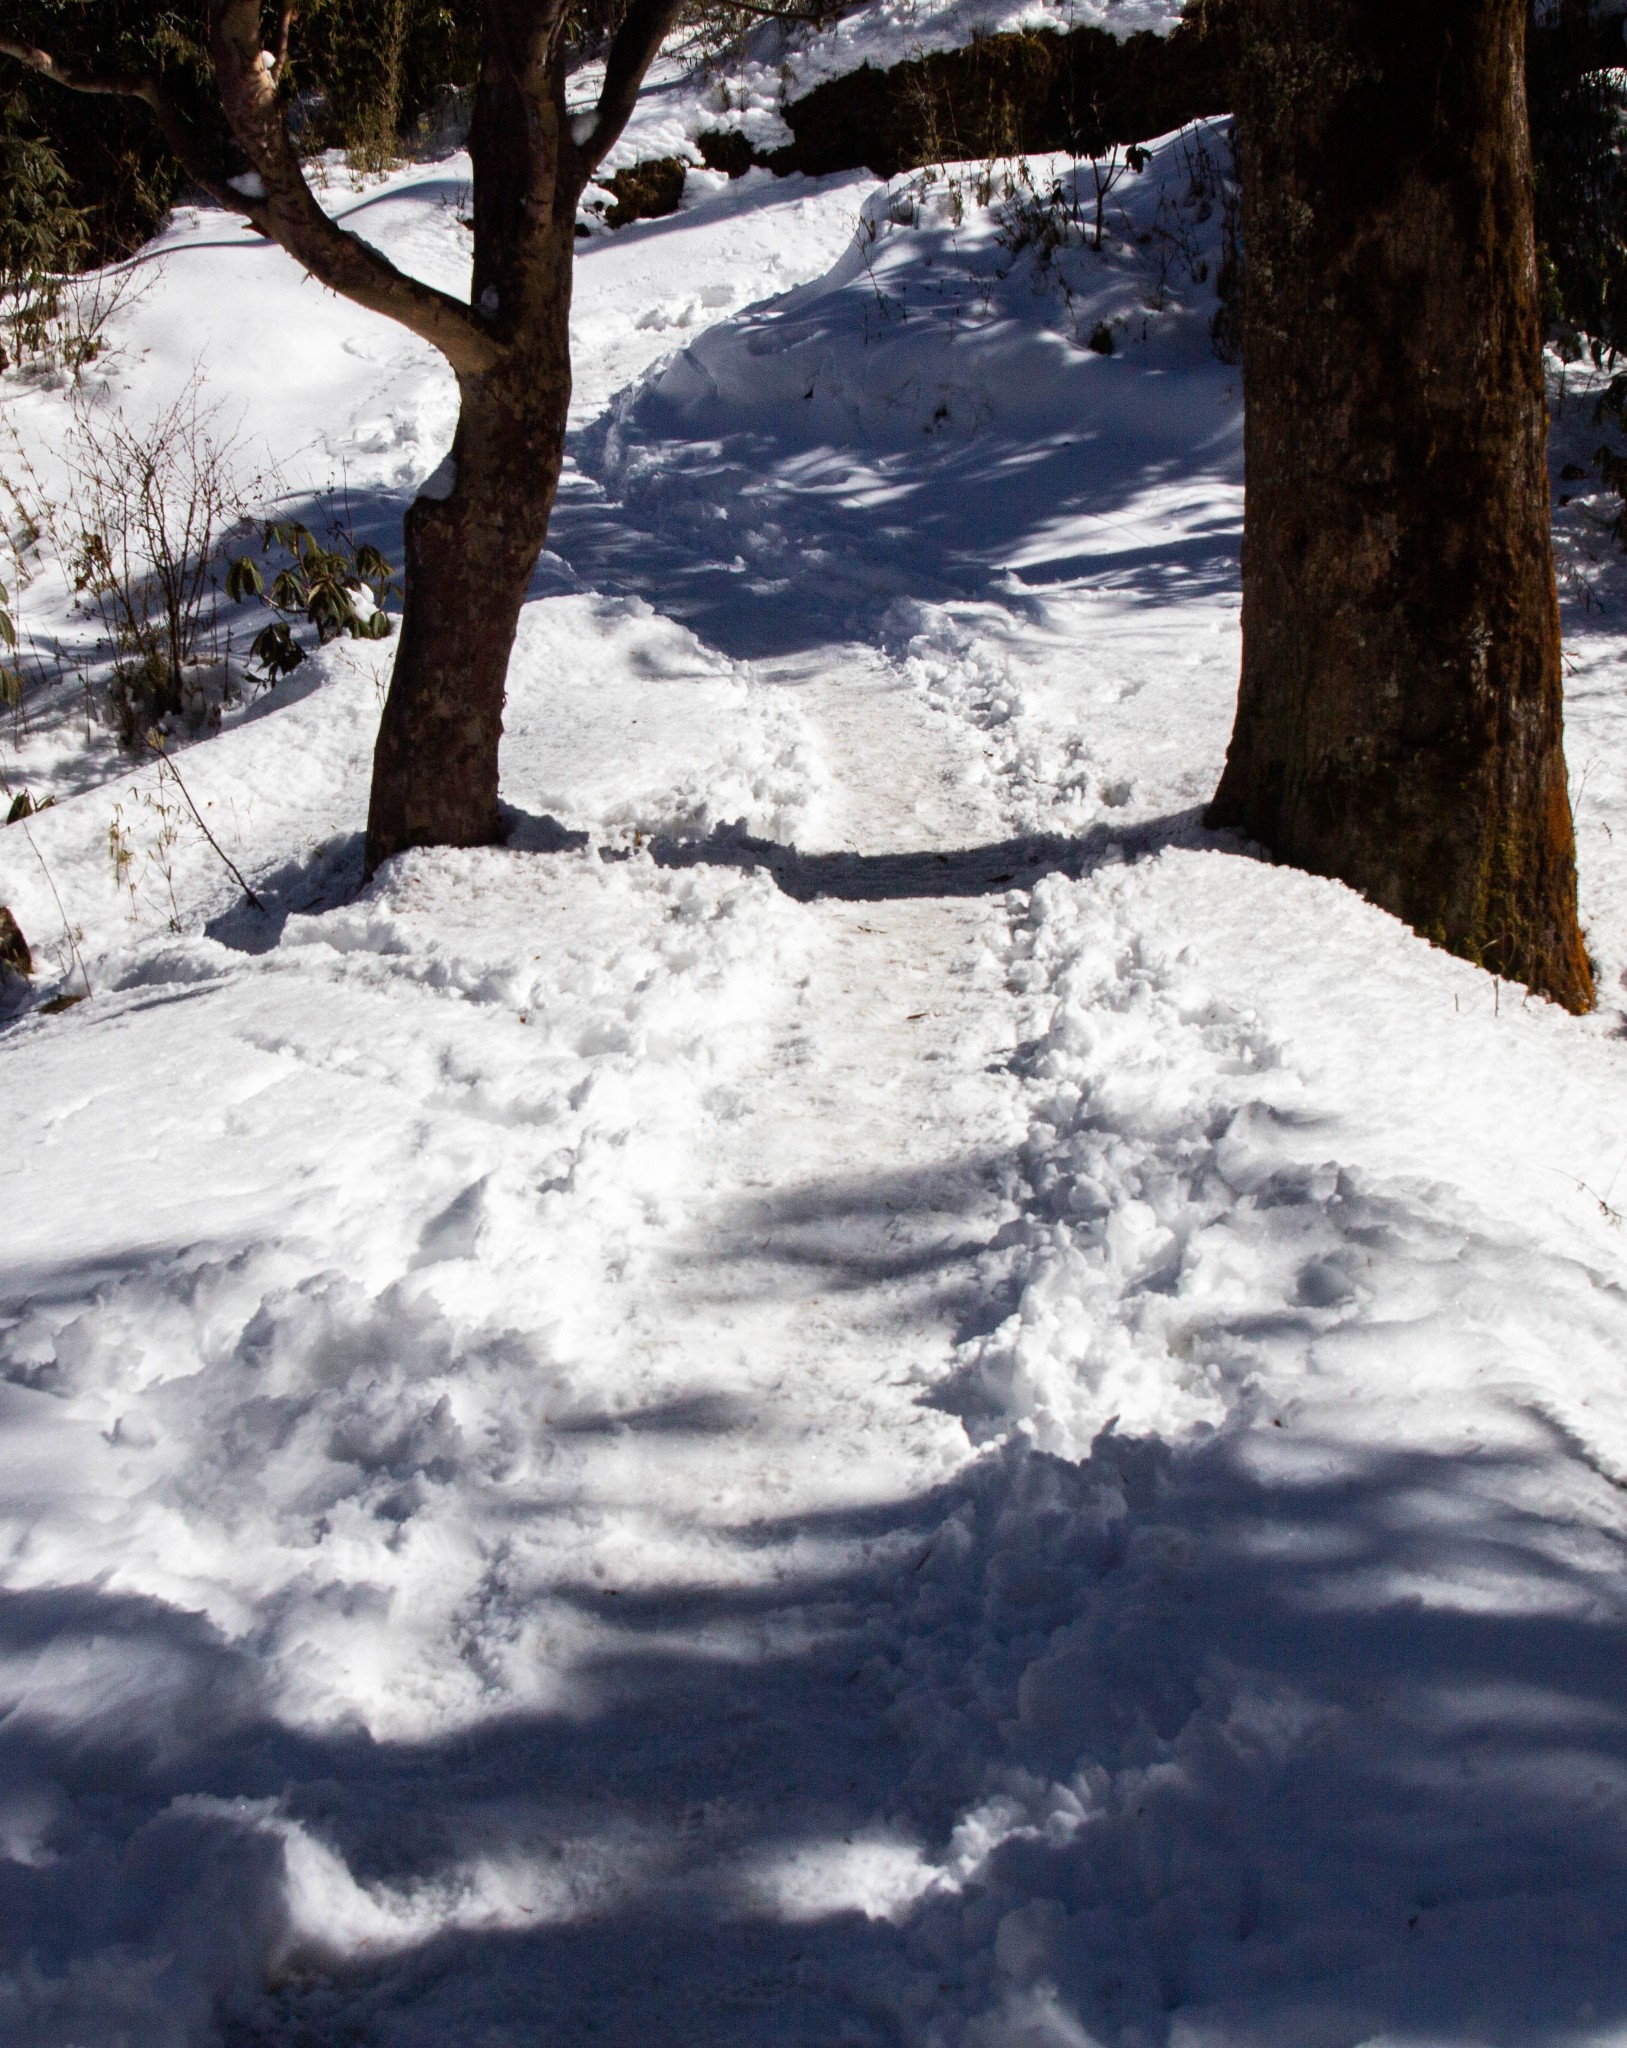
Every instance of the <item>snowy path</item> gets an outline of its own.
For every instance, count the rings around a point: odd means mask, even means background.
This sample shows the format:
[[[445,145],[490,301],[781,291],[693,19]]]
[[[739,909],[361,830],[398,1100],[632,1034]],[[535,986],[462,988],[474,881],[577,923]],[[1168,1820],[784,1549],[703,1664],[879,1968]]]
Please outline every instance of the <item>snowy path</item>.
[[[18,744],[17,775],[64,800],[0,838],[0,882],[56,987],[78,987],[57,894],[96,993],[68,1010],[17,1009],[0,1031],[0,2038],[31,2048],[1350,2048],[1619,2048],[1627,2022],[1627,1352],[1626,727],[1627,571],[1570,509],[1569,731],[1598,1016],[1572,1020],[1435,951],[1345,891],[1202,833],[1236,684],[1238,472],[1236,382],[1209,350],[1219,159],[1183,137],[1127,192],[1147,239],[1038,259],[1022,222],[952,171],[864,202],[863,180],[698,182],[696,204],[583,253],[574,460],[513,663],[503,766],[509,847],[407,857],[360,889],[357,838],[380,683],[374,649],[336,647],[180,755],[189,786],[268,904],[249,910],[161,780],[49,705]],[[281,259],[194,216],[179,222],[97,400],[140,408],[173,394],[209,321],[221,388],[311,481],[340,463],[380,535],[438,456],[451,402],[443,373],[364,318],[307,298]],[[455,285],[465,261],[457,165],[417,168],[355,202],[398,258]],[[48,469],[59,399],[12,382],[1,394]],[[310,324],[296,389],[269,353],[290,302]]]

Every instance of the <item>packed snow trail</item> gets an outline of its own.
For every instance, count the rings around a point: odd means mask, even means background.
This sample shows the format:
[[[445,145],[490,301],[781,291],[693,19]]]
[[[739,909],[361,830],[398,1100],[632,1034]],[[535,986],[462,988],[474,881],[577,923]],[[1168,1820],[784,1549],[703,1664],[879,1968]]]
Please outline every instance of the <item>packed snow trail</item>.
[[[1627,1616],[1624,1612],[1627,1076],[1622,567],[1566,512],[1571,749],[1598,1017],[1573,1020],[1430,948],[1349,893],[1202,833],[1236,685],[1236,381],[1208,347],[1227,180],[1214,126],[1164,143],[1099,258],[1067,224],[1066,166],[952,167],[866,196],[862,180],[699,182],[693,205],[583,255],[574,465],[515,653],[503,765],[508,847],[405,857],[361,889],[357,833],[381,682],[378,649],[339,646],[178,756],[190,791],[267,906],[245,906],[157,766],[133,769],[62,694],[33,708],[9,775],[63,801],[0,836],[0,883],[69,1009],[10,993],[0,1096],[9,1197],[0,1310],[0,2037],[33,2048],[505,2048],[512,2044],[943,2048],[1607,2048],[1627,2032]],[[342,463],[359,519],[384,536],[450,424],[445,374],[378,324],[311,298],[280,256],[183,217],[94,394],[136,413],[184,385],[203,320],[225,389],[304,491]],[[403,172],[357,202],[396,258],[455,284],[465,261],[457,162]],[[70,428],[59,394],[8,383],[5,403],[43,478]],[[82,632],[41,560],[25,601],[64,638]],[[301,363],[264,351],[291,305],[312,322]],[[741,308],[743,261],[783,297]]]

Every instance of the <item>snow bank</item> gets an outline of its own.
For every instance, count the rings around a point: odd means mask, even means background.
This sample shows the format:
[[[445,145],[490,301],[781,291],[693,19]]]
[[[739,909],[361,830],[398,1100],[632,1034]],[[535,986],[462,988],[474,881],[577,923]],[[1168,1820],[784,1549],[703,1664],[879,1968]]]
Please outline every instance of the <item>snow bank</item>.
[[[782,147],[794,140],[782,109],[823,83],[868,65],[881,70],[933,53],[961,48],[985,36],[1023,31],[1062,34],[1089,27],[1122,38],[1141,33],[1169,35],[1181,20],[1181,0],[869,0],[826,25],[766,23],[737,50],[692,70],[676,55],[658,67],[627,128],[606,160],[606,172],[661,156],[698,157],[695,138],[711,129],[739,131],[760,152]],[[572,76],[571,105],[590,107],[602,81],[602,68],[590,65]]]
[[[1149,561],[1198,592],[1226,579],[1240,510],[1240,420],[1235,378],[1213,355],[1211,336],[1230,189],[1223,125],[1206,123],[1159,142],[1141,173],[1125,172],[1103,202],[1103,248],[1095,249],[1095,195],[1090,169],[1060,158],[919,173],[881,188],[866,204],[851,246],[824,277],[717,325],[629,388],[579,443],[578,459],[627,520],[651,535],[655,557],[733,558],[734,584],[692,574],[663,597],[709,637],[743,648],[773,644],[788,557],[813,568],[802,602],[827,636],[902,642],[919,626],[922,600],[1009,598],[1091,566],[1119,569],[1133,582]],[[572,532],[569,500],[558,530]]]
[[[620,483],[637,439],[708,443],[724,420],[737,429],[774,414],[774,427],[804,447],[915,446],[923,435],[1054,433],[1074,418],[1088,436],[1110,431],[1115,414],[1186,448],[1213,432],[1211,339],[1230,168],[1222,123],[1202,123],[1153,144],[1145,170],[1119,169],[1103,204],[1103,247],[1095,248],[1095,188],[1091,168],[1063,156],[925,171],[896,178],[866,199],[849,249],[829,272],[743,317],[718,324],[617,403],[605,469]],[[1147,380],[1159,380],[1156,407],[1146,399]]]

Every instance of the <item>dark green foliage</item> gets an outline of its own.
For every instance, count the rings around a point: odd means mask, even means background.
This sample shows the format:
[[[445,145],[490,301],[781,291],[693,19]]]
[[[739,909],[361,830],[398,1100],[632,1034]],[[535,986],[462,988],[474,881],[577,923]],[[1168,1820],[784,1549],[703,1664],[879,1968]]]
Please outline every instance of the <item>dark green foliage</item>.
[[[39,85],[29,97],[33,132],[49,139],[65,167],[70,197],[83,216],[87,240],[75,268],[117,261],[133,253],[161,227],[186,186],[144,107],[122,99],[82,97]]]
[[[39,350],[58,306],[61,275],[79,268],[89,241],[84,211],[71,198],[68,175],[59,153],[32,123],[24,94],[15,91],[0,95],[0,367]]]
[[[606,216],[609,226],[618,228],[641,219],[662,217],[676,213],[681,205],[687,167],[682,159],[661,157],[622,169],[603,181],[616,197]]]
[[[1527,71],[1535,174],[1536,215],[1546,330],[1566,356],[1588,355],[1597,366],[1613,365],[1627,350],[1627,79],[1621,17],[1599,17],[1590,0],[1562,0],[1560,7],[1529,30]],[[1620,501],[1609,531],[1627,548],[1627,457],[1607,442],[1595,452],[1598,478]],[[1596,408],[1600,425],[1627,429],[1627,373],[1617,372]]]
[[[1627,82],[1621,18],[1599,16],[1591,0],[1562,0],[1531,23],[1528,39],[1527,82],[1534,159],[1536,220],[1547,330],[1571,353],[1591,352],[1596,361],[1627,349]]]
[[[1087,150],[1134,139],[1223,106],[1232,40],[1231,0],[1189,0],[1187,21],[1171,46],[1143,34],[1124,46],[1097,30],[1070,37],[1003,36],[880,74],[867,70],[818,90],[792,112],[798,140],[774,167],[824,171],[865,162],[886,171],[944,156],[1075,145]],[[471,86],[478,71],[482,10],[478,0],[308,0],[293,24],[285,86],[304,148],[340,147],[362,168],[381,166],[428,129],[453,94]],[[125,255],[153,233],[185,187],[143,107],[129,101],[73,95],[42,85],[32,87],[15,129],[22,143],[46,145],[63,168],[65,198],[82,220],[84,236],[63,269]],[[211,89],[200,7],[136,5],[134,0],[7,0],[7,29],[84,64],[154,73],[215,140],[223,163],[240,166]],[[842,0],[692,1],[681,17],[698,53],[720,47],[773,13],[790,20],[835,18]],[[567,24],[572,45],[585,56],[604,48],[625,10],[625,0],[574,0]],[[750,147],[731,136],[718,141],[732,175],[750,165]],[[0,93],[22,79],[21,69],[0,58]]]
[[[572,48],[587,57],[603,56],[625,15],[627,0],[573,0],[567,15],[567,31]]]
[[[884,176],[933,162],[1069,149],[1086,156],[1106,157],[1114,144],[1137,143],[1200,117],[1230,111],[1236,47],[1235,8],[1226,0],[1190,0],[1179,28],[1167,38],[1141,32],[1121,40],[1098,28],[991,35],[956,50],[932,53],[880,71],[867,66],[816,87],[784,110],[795,141],[765,159],[774,169],[817,174],[864,165]]]
[[[481,11],[477,0],[316,0],[302,8],[293,26],[286,83],[297,128],[307,148],[342,147],[364,168],[382,164],[427,123],[452,89],[472,83],[477,68]],[[153,233],[185,186],[144,107],[124,99],[78,96],[41,85],[31,87],[16,132],[29,143],[47,142],[65,170],[67,196],[82,216],[86,233],[75,263],[107,261],[132,250]],[[99,69],[155,74],[213,140],[222,163],[238,167],[242,161],[226,132],[212,85],[199,6],[139,6],[132,0],[7,0],[6,28],[66,58]],[[25,76],[20,67],[0,58],[0,90]]]
[[[298,618],[315,627],[319,646],[342,636],[372,640],[387,638],[392,627],[382,605],[395,586],[395,572],[379,550],[366,543],[354,546],[345,535],[335,535],[335,545],[325,547],[302,522],[286,521],[266,525],[263,552],[280,551],[287,559],[267,590],[261,569],[251,556],[233,559],[228,570],[225,593],[235,603],[254,596],[283,616],[260,631],[250,651],[270,684],[299,666],[306,657],[288,621]],[[356,607],[359,593],[373,597],[373,608],[364,614]]]
[[[27,97],[14,125],[20,138],[47,142],[65,170],[67,199],[80,214],[85,232],[70,268],[113,260],[140,245],[160,225],[182,184],[144,106],[117,98],[80,96],[30,80],[20,67],[0,59],[0,93],[22,86]],[[169,94],[214,136],[225,134],[210,85],[202,36],[202,10],[193,5],[136,5],[133,0],[7,0],[4,10],[6,30],[52,50],[57,56],[101,69],[160,75]]]
[[[387,161],[435,112],[450,92],[472,84],[478,70],[481,9],[476,0],[319,0],[301,11],[291,43],[291,89],[302,104],[307,144],[344,147],[359,164],[374,165]]]
[[[706,168],[723,172],[732,179],[743,176],[753,167],[754,157],[751,144],[742,133],[732,130],[713,130],[703,132],[695,139]]]

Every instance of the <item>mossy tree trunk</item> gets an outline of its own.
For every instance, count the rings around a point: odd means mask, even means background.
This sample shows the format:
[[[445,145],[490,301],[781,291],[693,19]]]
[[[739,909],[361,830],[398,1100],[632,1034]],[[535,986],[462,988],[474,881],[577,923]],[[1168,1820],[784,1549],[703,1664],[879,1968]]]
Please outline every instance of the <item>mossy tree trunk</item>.
[[[1526,0],[1254,0],[1245,10],[1238,102],[1244,192],[1246,473],[1242,673],[1236,722],[1210,822],[1241,827],[1285,861],[1344,880],[1432,940],[1579,1011],[1592,1006],[1591,975],[1577,923],[1573,838],[1562,747],[1559,629],[1549,529],[1545,415],[1523,67]]]

